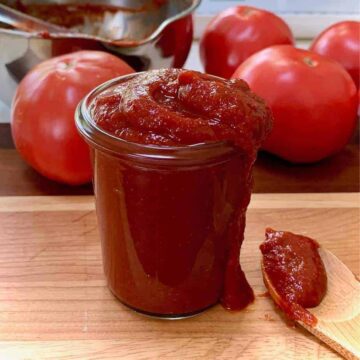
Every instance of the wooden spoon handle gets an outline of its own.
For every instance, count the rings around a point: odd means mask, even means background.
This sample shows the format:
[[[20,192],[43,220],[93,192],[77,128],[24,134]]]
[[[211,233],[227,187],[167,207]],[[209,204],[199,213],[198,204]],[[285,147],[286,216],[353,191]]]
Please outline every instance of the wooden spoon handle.
[[[328,282],[328,290],[326,295],[321,304],[317,307],[312,309],[308,309],[313,315],[317,317],[318,321],[315,327],[310,327],[300,322],[299,323],[305,328],[338,352],[347,359],[360,359],[360,284],[354,275],[336,256],[326,249],[320,248],[319,252],[325,266],[327,272]]]
[[[360,319],[358,319],[358,329],[350,328],[343,324],[335,325],[334,327],[336,331],[343,334],[345,333],[348,341],[333,341],[333,335],[334,331],[333,330],[330,338],[326,333],[328,329],[322,329],[320,324],[315,328],[302,323],[301,324],[303,327],[318,338],[345,358],[349,360],[359,360],[360,358],[358,355],[360,355],[358,351],[354,347],[354,343],[355,339],[348,338],[349,333],[349,329],[356,337],[356,333],[359,333],[360,325]]]

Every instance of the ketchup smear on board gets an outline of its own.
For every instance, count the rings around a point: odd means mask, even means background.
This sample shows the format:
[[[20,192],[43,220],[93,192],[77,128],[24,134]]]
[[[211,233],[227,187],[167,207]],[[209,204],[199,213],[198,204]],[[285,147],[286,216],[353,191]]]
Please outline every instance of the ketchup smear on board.
[[[250,200],[252,181],[252,167],[259,148],[272,128],[272,114],[262,99],[251,92],[247,84],[241,80],[226,80],[191,71],[175,69],[166,69],[140,73],[97,95],[91,106],[92,117],[97,126],[127,142],[173,148],[195,144],[226,141],[232,144],[239,155],[231,165],[204,166],[196,170],[161,173],[136,169],[121,170],[123,200],[126,205],[126,227],[132,239],[132,252],[137,254],[136,262],[131,260],[122,248],[122,243],[108,235],[103,246],[105,268],[110,288],[125,303],[135,308],[152,313],[188,313],[213,304],[220,300],[225,309],[241,310],[254,300],[254,294],[244,275],[239,262],[240,250],[244,235],[246,209]],[[107,198],[107,206],[103,205],[99,195],[97,201],[98,211],[106,208],[113,201],[111,208],[118,206],[105,188],[115,187],[114,173],[98,165],[98,192],[102,192]],[[111,216],[99,216],[104,228],[112,226]]]
[[[318,306],[326,294],[327,286],[327,277],[325,268],[318,251],[319,245],[316,241],[308,237],[284,231],[276,231],[267,227],[265,241],[260,245],[260,249],[263,255],[263,268],[276,292],[280,298],[277,303],[289,318],[296,321],[301,321],[310,326],[315,326],[317,322],[317,318],[305,309]]]

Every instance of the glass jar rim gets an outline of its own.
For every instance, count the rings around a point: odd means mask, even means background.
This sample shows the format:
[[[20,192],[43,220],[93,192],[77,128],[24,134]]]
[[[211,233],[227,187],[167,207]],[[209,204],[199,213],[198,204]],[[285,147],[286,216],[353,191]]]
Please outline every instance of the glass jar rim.
[[[88,143],[94,147],[113,154],[114,155],[125,155],[136,158],[141,157],[159,159],[181,159],[196,162],[196,157],[200,157],[202,161],[206,160],[214,160],[219,157],[227,156],[238,151],[234,144],[229,141],[216,141],[199,143],[187,145],[179,145],[171,146],[144,144],[126,141],[104,130],[96,124],[91,115],[91,106],[95,98],[100,94],[123,82],[141,74],[145,72],[139,72],[121,76],[110,80],[96,87],[83,98],[78,105],[75,114],[75,122],[78,130]]]

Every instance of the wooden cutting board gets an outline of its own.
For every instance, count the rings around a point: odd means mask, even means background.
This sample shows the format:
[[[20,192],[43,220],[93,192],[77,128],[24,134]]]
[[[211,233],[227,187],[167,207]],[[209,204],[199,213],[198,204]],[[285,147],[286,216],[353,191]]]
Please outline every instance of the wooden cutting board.
[[[180,321],[164,321],[145,318],[134,313],[123,306],[111,295],[106,286],[102,271],[100,246],[92,197],[0,197],[0,359],[158,359],[328,359],[339,358],[335,353],[301,328],[290,326],[266,296],[259,265],[260,255],[258,247],[264,236],[265,226],[306,234],[314,238],[336,255],[359,277],[360,258],[359,193],[341,194],[254,194],[248,214],[246,238],[240,260],[256,295],[256,302],[241,312],[231,313],[217,306],[197,317]]]

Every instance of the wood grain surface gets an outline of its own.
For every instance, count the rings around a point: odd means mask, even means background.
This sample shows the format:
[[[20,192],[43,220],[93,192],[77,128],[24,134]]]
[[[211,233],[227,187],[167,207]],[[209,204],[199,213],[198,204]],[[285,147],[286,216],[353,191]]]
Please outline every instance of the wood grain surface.
[[[127,309],[110,294],[103,277],[100,247],[92,196],[58,197],[0,197],[0,359],[204,359],[335,359],[339,356],[304,330],[288,323],[265,294],[265,288],[261,277],[259,244],[263,239],[265,226],[271,226],[276,229],[284,229],[312,236],[337,256],[358,276],[359,272],[359,226],[359,194],[254,194],[248,214],[246,237],[241,258],[244,269],[256,295],[256,301],[244,311],[231,313],[217,306],[195,318],[178,321],[155,320],[143,317]]]

